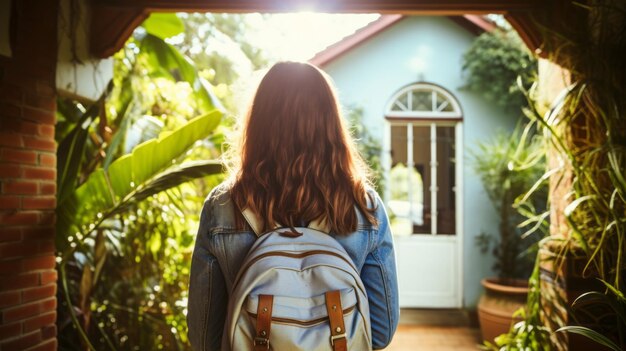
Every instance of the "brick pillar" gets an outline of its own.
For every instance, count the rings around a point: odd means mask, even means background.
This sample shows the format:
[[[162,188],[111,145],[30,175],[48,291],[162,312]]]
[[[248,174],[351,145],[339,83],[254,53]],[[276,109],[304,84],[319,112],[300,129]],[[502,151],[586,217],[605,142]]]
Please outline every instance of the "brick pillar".
[[[0,351],[37,350],[56,350],[56,282],[54,232],[56,197],[56,145],[54,140],[56,103],[55,74],[57,51],[57,22],[58,0],[13,0],[11,19],[11,35],[12,57],[0,56]]]

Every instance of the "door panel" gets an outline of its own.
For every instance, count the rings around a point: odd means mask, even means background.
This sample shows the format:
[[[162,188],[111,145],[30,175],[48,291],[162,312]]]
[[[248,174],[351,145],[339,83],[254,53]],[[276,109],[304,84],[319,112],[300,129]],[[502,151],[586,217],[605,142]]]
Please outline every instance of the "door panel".
[[[443,308],[459,308],[457,271],[458,261],[456,243],[456,236],[432,236],[418,235],[407,237],[397,237],[395,241],[398,271],[399,295],[400,307]]]
[[[439,123],[432,121],[418,121],[414,122],[390,124],[390,154],[388,206],[395,243],[401,307],[442,308],[461,308],[460,249],[460,239],[457,235],[457,204],[461,203],[457,197],[456,185],[457,179],[457,166],[455,156],[457,149],[457,125],[453,123]]]

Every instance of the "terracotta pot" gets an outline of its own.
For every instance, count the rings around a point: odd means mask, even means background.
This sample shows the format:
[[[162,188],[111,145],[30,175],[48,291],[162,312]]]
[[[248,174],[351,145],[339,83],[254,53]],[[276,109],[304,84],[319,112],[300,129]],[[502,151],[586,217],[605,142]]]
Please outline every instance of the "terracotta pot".
[[[508,281],[513,284],[507,285],[500,283],[498,279],[492,278],[482,279],[481,283],[485,289],[485,293],[481,296],[478,306],[478,316],[483,340],[485,340],[493,343],[494,338],[509,331],[512,324],[521,321],[520,317],[513,318],[514,312],[520,308],[526,305],[528,290],[527,286],[528,282],[523,280],[518,280]]]

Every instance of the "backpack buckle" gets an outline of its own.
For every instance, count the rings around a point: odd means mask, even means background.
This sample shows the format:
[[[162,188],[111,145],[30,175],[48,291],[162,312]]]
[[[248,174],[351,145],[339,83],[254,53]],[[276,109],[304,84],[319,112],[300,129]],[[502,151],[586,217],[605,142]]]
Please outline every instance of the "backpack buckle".
[[[342,333],[344,334],[332,335],[331,334],[330,341],[332,346],[334,346],[334,344],[335,340],[343,338],[346,339],[346,333]]]
[[[270,347],[270,343],[268,338],[260,337],[255,337],[253,343],[255,347],[258,346],[265,346],[268,351]]]

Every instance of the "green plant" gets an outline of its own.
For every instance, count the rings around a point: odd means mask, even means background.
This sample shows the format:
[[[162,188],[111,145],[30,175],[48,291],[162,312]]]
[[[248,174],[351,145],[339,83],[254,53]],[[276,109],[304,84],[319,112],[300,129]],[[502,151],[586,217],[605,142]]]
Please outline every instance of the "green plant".
[[[371,177],[376,191],[381,195],[384,191],[384,179],[382,166],[380,157],[382,153],[382,147],[380,141],[372,135],[363,122],[363,109],[358,107],[353,107],[348,110],[347,117],[351,134],[355,141],[359,152],[371,170]]]
[[[548,350],[551,344],[550,339],[550,330],[542,325],[540,314],[543,308],[541,295],[539,262],[539,258],[537,255],[535,262],[534,268],[528,283],[528,302],[526,308],[522,308],[515,312],[514,317],[519,317],[524,320],[513,325],[510,331],[497,337],[493,342],[487,341],[480,348],[484,350],[504,351]]]
[[[626,264],[624,260],[626,225],[624,214],[626,210],[626,146],[626,100],[626,72],[623,65],[623,58],[626,54],[626,9],[622,1],[612,0],[588,1],[565,1],[543,13],[534,15],[535,25],[542,29],[543,52],[549,53],[549,59],[568,71],[567,79],[572,83],[553,104],[554,108],[547,114],[538,111],[535,99],[529,97],[527,115],[541,125],[550,149],[550,167],[540,179],[550,181],[551,209],[543,213],[528,211],[528,221],[535,222],[535,230],[546,231],[548,213],[555,213],[558,223],[552,223],[551,236],[545,240],[544,246],[551,245],[552,263],[556,274],[565,262],[581,252],[586,261],[585,267],[574,274],[587,278],[596,277],[605,284],[605,291],[589,291],[581,295],[570,307],[555,287],[562,284],[563,277],[556,275],[554,284],[547,283],[538,291],[540,299],[528,299],[527,309],[531,311],[525,318],[525,324],[532,327],[529,331],[545,330],[552,335],[547,341],[543,333],[519,333],[515,327],[497,344],[502,350],[531,348],[535,341],[544,341],[541,349],[564,348],[568,346],[553,331],[576,333],[616,350],[625,349],[624,298]],[[577,316],[582,306],[589,317],[602,321],[592,327],[582,325]],[[553,312],[562,309],[567,315],[555,313],[546,314],[540,320],[537,306]],[[608,311],[609,318],[598,319],[597,311]],[[526,196],[531,196],[537,187],[532,187]]]
[[[555,311],[556,305],[551,299],[559,299],[558,294],[548,295],[541,285],[540,266],[543,258],[538,255],[537,249],[551,245],[560,245],[561,239],[550,235],[550,229],[551,199],[549,191],[550,180],[561,170],[560,166],[549,163],[548,155],[551,142],[549,130],[544,127],[544,123],[540,120],[544,115],[538,111],[544,107],[538,100],[535,84],[529,91],[524,90],[524,95],[528,101],[527,106],[523,110],[525,115],[529,120],[529,124],[542,139],[544,154],[535,154],[545,164],[542,172],[535,175],[534,184],[527,185],[524,193],[516,198],[513,205],[522,219],[517,226],[525,229],[523,237],[530,235],[543,238],[535,246],[533,271],[528,282],[528,297],[526,305],[518,310],[515,315],[522,318],[522,321],[512,326],[508,333],[502,334],[492,342],[486,341],[482,347],[486,350],[500,351],[509,350],[553,350],[552,329],[545,325],[546,314],[553,320],[560,318],[548,311]],[[561,263],[555,262],[556,267]]]
[[[211,158],[218,155],[221,138],[216,132],[223,114],[216,110],[220,105],[191,62],[162,39],[177,33],[182,27],[175,15],[158,15],[149,19],[116,57],[115,77],[112,86],[98,102],[86,107],[79,102],[59,100],[57,138],[59,145],[58,170],[57,242],[60,282],[58,320],[60,349],[121,350],[188,349],[184,316],[189,261],[203,195],[221,180],[222,165]],[[192,186],[185,183],[201,177],[203,181]]]
[[[604,306],[610,311],[604,316],[612,319],[616,317],[615,325],[618,329],[611,328],[612,321],[600,320],[605,325],[596,325],[596,328],[601,327],[606,329],[602,331],[606,334],[614,334],[617,330],[618,338],[618,342],[612,340],[599,331],[583,326],[567,326],[559,328],[556,332],[568,332],[582,335],[594,341],[615,351],[620,351],[624,349],[617,344],[624,345],[626,335],[622,335],[626,329],[626,298],[622,292],[614,289],[612,285],[603,281],[607,288],[610,294],[606,294],[602,292],[592,291],[584,293],[575,300],[572,306],[573,310],[583,310],[590,314],[597,314],[598,308]]]
[[[496,260],[494,267],[501,279],[526,278],[530,273],[537,240],[522,240],[523,237],[536,235],[528,232],[523,234],[517,226],[523,219],[523,214],[538,206],[545,208],[545,193],[530,197],[519,203],[513,208],[514,201],[531,187],[545,167],[544,149],[540,136],[534,132],[536,124],[531,123],[522,130],[519,125],[512,135],[501,132],[488,142],[480,142],[471,154],[474,162],[474,169],[479,175],[490,199],[498,211],[500,220],[497,238],[488,233],[482,233],[475,239],[483,252],[487,252],[491,246]],[[487,99],[504,108],[507,113],[520,114],[527,103],[524,91],[536,78],[537,61],[524,45],[515,31],[503,21],[503,25],[492,31],[481,34],[472,44],[463,57],[463,71],[465,75],[465,89],[479,93]],[[522,251],[524,257],[519,257]]]
[[[534,197],[523,197],[526,193],[540,177],[545,169],[545,149],[543,140],[540,135],[533,132],[534,123],[529,123],[522,129],[519,125],[512,134],[500,132],[493,139],[478,143],[475,150],[471,151],[474,170],[480,177],[486,193],[498,212],[499,216],[499,232],[492,250],[496,260],[494,267],[503,283],[515,278],[527,279],[532,268],[533,259],[536,253],[537,242],[541,237],[535,233],[523,232],[519,225],[521,222],[523,227],[527,225],[519,211],[523,213],[528,209],[546,208],[546,192],[536,192]],[[488,248],[492,239],[488,234],[484,233],[477,237],[478,242],[485,252]]]
[[[544,26],[544,42],[552,60],[567,69],[572,83],[561,95],[548,115],[544,115],[531,107],[529,116],[539,122],[545,130],[551,149],[552,167],[542,178],[550,178],[551,192],[560,196],[552,201],[552,213],[563,213],[563,220],[554,224],[551,241],[557,248],[552,250],[552,265],[556,271],[572,257],[580,253],[587,263],[582,270],[573,273],[583,277],[601,280],[606,288],[582,293],[570,307],[551,284],[544,284],[540,303],[550,310],[564,309],[567,315],[550,314],[535,325],[557,331],[579,334],[614,350],[622,350],[626,345],[626,304],[624,298],[626,265],[624,261],[626,225],[624,214],[626,210],[626,184],[624,173],[626,166],[626,104],[623,97],[626,93],[626,72],[623,68],[623,58],[626,53],[626,13],[623,2],[609,1],[592,1],[585,5],[575,2],[560,9],[567,9],[567,21],[555,21],[554,13],[549,13],[547,18],[536,18],[537,22]],[[568,346],[557,332],[553,336],[547,348],[563,348]],[[556,286],[564,278],[556,275]],[[572,25],[573,21],[587,25]]]
[[[605,283],[604,291],[583,293],[570,309],[566,302],[548,298],[544,303],[564,307],[569,311],[566,321],[549,317],[547,323],[561,330],[580,333],[593,339],[621,349],[625,348],[623,298],[626,287],[624,280],[626,269],[624,254],[626,250],[626,177],[624,173],[626,166],[626,101],[626,72],[623,65],[623,58],[626,54],[626,9],[621,1],[606,0],[581,3],[573,1],[566,6],[568,20],[550,22],[544,18],[537,18],[537,22],[545,26],[544,39],[552,60],[567,69],[572,83],[562,95],[555,107],[545,119],[535,112],[537,119],[546,129],[556,162],[556,171],[549,175],[554,191],[565,193],[568,199],[551,210],[564,212],[564,220],[554,226],[562,230],[551,234],[562,241],[555,262],[556,268],[573,253],[581,252],[586,261],[584,268],[575,274],[590,278],[595,277]],[[603,311],[607,303],[613,307],[613,318],[604,319],[599,325],[579,325],[588,321],[578,319],[580,307],[583,303],[588,311]],[[586,24],[573,26],[573,22]],[[564,322],[571,325],[564,328]],[[600,317],[591,313],[592,318]]]
[[[464,88],[482,95],[508,111],[519,111],[520,106],[525,105],[526,101],[521,88],[529,86],[535,79],[537,68],[537,61],[524,45],[515,31],[510,28],[498,28],[492,31],[481,34],[473,43],[464,55],[462,68],[465,75],[465,83]],[[521,77],[522,87],[518,83],[518,77]]]
[[[174,40],[170,40],[182,53],[191,58],[203,77],[207,79],[215,88],[216,94],[224,104],[227,110],[234,113],[242,112],[243,108],[236,97],[238,92],[242,87],[241,81],[247,81],[253,71],[264,68],[269,64],[265,52],[251,43],[248,34],[256,28],[250,23],[250,16],[245,14],[225,13],[184,13],[179,15],[184,21],[185,32]]]

